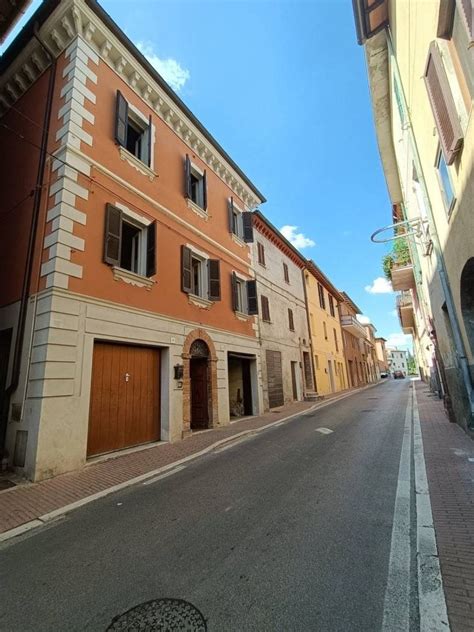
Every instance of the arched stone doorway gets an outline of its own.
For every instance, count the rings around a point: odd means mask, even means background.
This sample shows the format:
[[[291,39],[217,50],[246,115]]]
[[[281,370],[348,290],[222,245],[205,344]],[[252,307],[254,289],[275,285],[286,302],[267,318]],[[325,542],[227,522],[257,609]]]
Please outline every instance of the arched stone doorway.
[[[190,431],[211,428],[218,425],[217,392],[217,358],[214,345],[208,334],[202,329],[193,330],[187,337],[183,349],[183,436],[189,435]]]
[[[470,346],[471,352],[474,356],[474,256],[466,262],[461,275],[460,293],[461,301],[461,309],[466,332],[468,341]]]

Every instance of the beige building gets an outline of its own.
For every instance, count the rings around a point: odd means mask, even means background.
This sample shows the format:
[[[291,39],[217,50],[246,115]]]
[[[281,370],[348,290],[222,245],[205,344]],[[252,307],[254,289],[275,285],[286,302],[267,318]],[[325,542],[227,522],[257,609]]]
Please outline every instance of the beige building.
[[[366,333],[366,350],[369,382],[375,382],[379,379],[379,375],[377,358],[376,351],[375,336],[376,328],[372,324],[363,325]]]
[[[316,388],[318,395],[326,395],[346,389],[349,385],[344,354],[344,344],[339,312],[339,305],[344,299],[328,278],[313,261],[308,261],[306,269],[304,273],[305,277],[307,306],[310,327]]]
[[[365,48],[377,138],[388,189],[394,209],[395,235],[391,228],[377,238],[395,238],[393,256],[386,267],[395,290],[401,291],[397,304],[403,331],[413,333],[415,355],[422,376],[445,397],[447,408],[464,429],[471,428],[474,421],[473,375],[474,371],[474,121],[473,107],[474,87],[474,24],[471,2],[448,0],[422,1],[386,0],[368,7],[366,2],[355,0],[354,5],[358,39]]]
[[[384,373],[388,373],[389,368],[388,365],[387,349],[385,348],[386,339],[382,337],[375,337],[375,345],[376,355],[378,366],[379,376]]]

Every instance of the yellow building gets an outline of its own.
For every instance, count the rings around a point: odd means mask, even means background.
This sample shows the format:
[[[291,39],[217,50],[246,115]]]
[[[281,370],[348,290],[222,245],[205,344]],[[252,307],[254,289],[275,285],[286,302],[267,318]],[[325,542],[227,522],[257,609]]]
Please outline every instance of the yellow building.
[[[304,272],[309,323],[312,346],[313,365],[317,391],[319,395],[331,394],[348,388],[343,341],[338,309],[338,303],[343,300],[339,292],[313,261],[308,261],[308,265]]]

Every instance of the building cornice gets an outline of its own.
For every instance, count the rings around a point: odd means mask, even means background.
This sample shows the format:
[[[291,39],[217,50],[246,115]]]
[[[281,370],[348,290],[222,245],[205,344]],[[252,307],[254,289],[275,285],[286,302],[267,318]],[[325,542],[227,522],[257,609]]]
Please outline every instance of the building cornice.
[[[64,0],[44,19],[38,33],[55,55],[59,56],[77,36],[82,37],[104,62],[127,83],[130,87],[188,146],[197,155],[219,176],[246,205],[249,209],[253,209],[265,200],[243,174],[211,136],[186,108],[170,88],[159,84],[164,82],[133,45],[127,46],[112,32],[112,28],[119,30],[109,17],[110,28],[96,12],[101,12],[106,15],[96,2],[80,0]],[[33,36],[3,71],[0,81],[0,117],[4,114],[29,88],[43,73],[49,65],[48,57],[37,40]]]
[[[276,229],[260,211],[256,211],[253,215],[253,224],[257,231],[261,233],[268,240],[275,245],[296,265],[301,269],[304,269],[306,265],[306,258],[297,251],[295,247],[290,244],[277,228]]]

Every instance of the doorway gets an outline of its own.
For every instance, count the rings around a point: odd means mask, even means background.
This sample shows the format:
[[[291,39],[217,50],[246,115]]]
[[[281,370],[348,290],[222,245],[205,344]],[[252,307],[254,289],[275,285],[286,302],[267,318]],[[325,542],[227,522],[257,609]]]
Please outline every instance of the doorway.
[[[330,388],[332,393],[336,392],[335,391],[334,376],[333,372],[333,368],[332,361],[330,360],[328,360],[328,369],[330,384]]]
[[[253,415],[252,373],[252,362],[256,362],[254,356],[246,356],[243,354],[238,354],[228,353],[228,377],[229,399],[229,409],[231,418],[236,418]]]
[[[298,399],[297,382],[297,362],[293,361],[291,363],[291,371],[292,387],[293,401],[297,401]]]
[[[190,378],[191,386],[190,390],[191,398],[191,430],[201,430],[209,428],[210,415],[209,414],[209,396],[210,392],[209,387],[209,349],[206,343],[202,340],[198,339],[193,342],[190,349]]]

